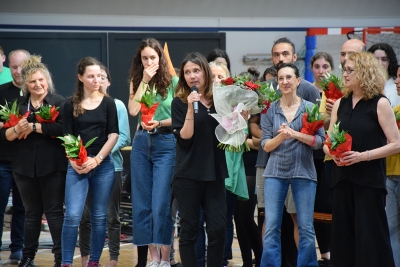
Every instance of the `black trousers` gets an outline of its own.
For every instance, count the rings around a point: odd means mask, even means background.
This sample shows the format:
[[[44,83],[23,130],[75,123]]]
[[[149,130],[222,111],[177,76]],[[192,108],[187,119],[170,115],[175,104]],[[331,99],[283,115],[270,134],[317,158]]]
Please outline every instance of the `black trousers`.
[[[263,245],[262,240],[261,233],[254,219],[254,213],[257,201],[257,195],[255,194],[255,190],[256,176],[246,176],[247,185],[248,189],[249,199],[245,201],[237,200],[235,212],[234,216],[235,220],[236,230],[238,241],[242,257],[243,263],[243,267],[253,267],[252,260],[252,250],[255,256],[256,262],[256,267],[259,267],[262,255]]]
[[[368,187],[355,184],[345,179],[336,184],[333,188],[333,205],[332,232],[331,261],[333,266],[344,267],[383,267],[394,267],[393,253],[391,247],[387,219],[385,211],[385,203],[386,189],[381,189]]]
[[[332,213],[332,190],[330,189],[332,164],[334,164],[333,160],[330,160],[324,163],[322,159],[314,159],[314,164],[316,169],[317,175],[317,183],[315,199],[314,211],[317,212],[328,213]],[[314,225],[315,233],[319,248],[321,254],[325,253],[330,252],[331,232],[331,224],[329,223],[315,222]]]
[[[173,192],[178,204],[180,215],[180,233],[179,250],[183,266],[197,266],[197,262],[195,244],[198,236],[199,228],[198,226],[199,222],[200,207],[203,207],[206,225],[206,231],[208,236],[207,267],[221,267],[223,259],[225,238],[226,218],[226,211],[225,188],[224,180],[216,181],[200,181],[183,178],[175,178],[172,184]]]
[[[52,253],[55,254],[55,262],[61,262],[62,257],[61,252],[61,237],[64,218],[63,207],[65,188],[66,172],[54,172],[45,176],[39,177],[30,177],[14,173],[13,174],[16,183],[20,192],[25,209],[25,213],[24,236],[25,234],[23,253],[24,257],[34,258],[38,248],[39,243],[38,242],[41,230],[42,214],[44,213],[46,217],[53,242],[53,246]]]

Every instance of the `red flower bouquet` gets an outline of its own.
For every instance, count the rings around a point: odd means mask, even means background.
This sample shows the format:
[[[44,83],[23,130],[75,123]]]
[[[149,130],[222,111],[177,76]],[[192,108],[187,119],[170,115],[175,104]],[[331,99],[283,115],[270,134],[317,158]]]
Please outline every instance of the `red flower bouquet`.
[[[148,86],[147,88],[139,101],[138,99],[137,102],[139,102],[141,106],[141,121],[147,125],[149,125],[149,120],[150,122],[153,118],[156,112],[156,110],[160,102],[156,102],[157,89],[156,88],[154,84],[152,89],[151,90]]]
[[[337,76],[333,74],[327,74],[326,76],[320,83],[324,91],[325,95],[327,99],[331,99],[335,101],[340,98],[343,97],[342,89],[343,87],[343,83],[342,79]]]
[[[247,76],[240,76],[230,77],[226,79],[221,81],[221,86],[235,85],[240,87],[246,90],[251,90],[257,93],[258,97],[258,108],[259,108],[258,112],[265,114],[269,108],[271,103],[279,99],[281,95],[276,92],[271,83],[265,83],[263,84],[259,82],[253,82],[248,74]]]
[[[56,137],[60,139],[65,142],[62,144],[65,148],[67,158],[68,158],[73,161],[75,161],[78,166],[80,166],[88,160],[87,157],[87,153],[86,148],[94,142],[97,137],[95,137],[90,140],[85,144],[87,145],[83,145],[82,141],[79,135],[76,137],[70,134],[69,134],[65,137]]]
[[[312,135],[314,135],[316,131],[324,125],[324,120],[321,119],[321,115],[319,112],[319,108],[318,104],[314,104],[310,110],[307,105],[306,107],[306,111],[303,115],[302,120],[303,127],[302,125],[301,133]]]
[[[5,122],[3,128],[9,128],[14,126],[18,124],[18,123],[21,118],[25,118],[29,115],[29,111],[27,111],[22,117],[19,113],[19,105],[17,105],[17,101],[15,100],[12,105],[10,110],[8,103],[6,102],[5,106],[0,105],[0,118]]]
[[[343,130],[341,131],[339,130],[339,126],[340,122],[336,123],[338,124],[334,124],[332,133],[328,132],[326,137],[326,141],[323,143],[328,146],[330,154],[340,158],[344,152],[351,151],[352,143],[352,137],[347,133]],[[347,163],[342,163],[345,164]]]
[[[57,111],[59,107],[51,106],[52,105],[47,105],[45,106],[41,106],[39,111],[35,113],[36,118],[39,123],[53,123],[55,122],[57,117],[59,114],[59,112]]]

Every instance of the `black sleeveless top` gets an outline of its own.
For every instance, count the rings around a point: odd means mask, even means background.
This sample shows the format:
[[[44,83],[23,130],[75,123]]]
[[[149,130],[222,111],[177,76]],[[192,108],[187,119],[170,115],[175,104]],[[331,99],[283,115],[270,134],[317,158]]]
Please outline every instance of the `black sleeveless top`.
[[[377,108],[378,101],[385,96],[380,95],[366,101],[361,99],[352,109],[352,93],[346,98],[342,98],[337,112],[338,116],[337,122],[340,122],[340,130],[346,130],[352,137],[352,151],[363,152],[387,145],[387,139],[378,121]],[[334,186],[343,179],[347,179],[351,182],[360,185],[369,187],[386,189],[386,163],[385,158],[368,161],[364,161],[348,166],[338,166],[333,163],[332,178],[332,186]]]

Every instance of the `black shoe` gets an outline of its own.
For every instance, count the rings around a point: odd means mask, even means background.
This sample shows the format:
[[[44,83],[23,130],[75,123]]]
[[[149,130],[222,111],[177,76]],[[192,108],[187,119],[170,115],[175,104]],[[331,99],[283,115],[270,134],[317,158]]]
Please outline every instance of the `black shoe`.
[[[318,261],[318,266],[321,267],[332,267],[331,262],[330,264],[330,259],[322,258],[319,260]]]
[[[20,262],[19,261],[18,267],[33,267],[35,266],[34,262],[32,258],[24,257],[23,257]]]
[[[55,262],[54,267],[61,267],[62,266],[61,262]]]

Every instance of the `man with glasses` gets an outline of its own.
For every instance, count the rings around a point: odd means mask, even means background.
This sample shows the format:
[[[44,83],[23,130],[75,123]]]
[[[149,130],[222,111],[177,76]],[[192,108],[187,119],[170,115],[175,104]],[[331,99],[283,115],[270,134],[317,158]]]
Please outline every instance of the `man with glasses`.
[[[4,222],[4,215],[11,189],[12,189],[12,205],[11,238],[9,263],[17,263],[22,257],[22,251],[24,239],[24,228],[25,212],[19,191],[13,179],[11,166],[12,162],[12,142],[5,141],[1,140],[0,145],[0,222]],[[21,66],[24,60],[30,56],[29,52],[25,50],[15,50],[9,53],[9,66],[13,80],[0,86],[0,105],[5,105],[7,101],[11,107],[12,102],[20,96],[22,95],[22,88],[23,79],[21,73]],[[4,130],[4,121],[0,121],[0,129]],[[2,237],[3,229],[1,226],[0,234],[0,238]]]

